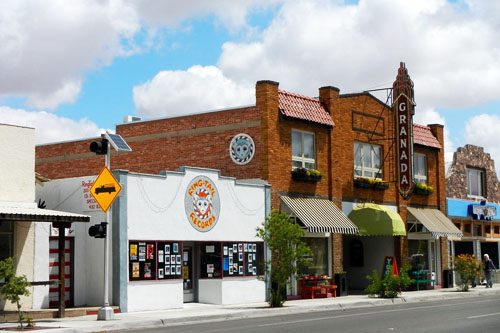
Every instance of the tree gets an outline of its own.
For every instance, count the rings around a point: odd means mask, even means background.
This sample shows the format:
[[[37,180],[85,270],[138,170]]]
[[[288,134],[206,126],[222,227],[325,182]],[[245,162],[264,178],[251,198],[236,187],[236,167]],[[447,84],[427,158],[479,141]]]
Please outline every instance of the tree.
[[[16,276],[13,258],[8,258],[0,262],[0,280],[4,278],[5,282],[4,284],[0,289],[0,294],[4,298],[17,306],[17,311],[19,318],[19,323],[22,330],[23,324],[24,317],[21,310],[20,296],[29,296],[30,292],[29,291],[30,284],[27,280],[25,275],[20,276]]]
[[[267,272],[270,272],[271,292],[271,297],[269,302],[271,307],[281,307],[285,301],[286,287],[290,277],[297,272],[297,267],[308,263],[312,254],[310,248],[304,243],[302,239],[305,234],[304,230],[290,219],[288,214],[276,212],[272,212],[266,219],[262,227],[257,229],[257,236],[263,239],[271,253],[271,259],[267,264]]]

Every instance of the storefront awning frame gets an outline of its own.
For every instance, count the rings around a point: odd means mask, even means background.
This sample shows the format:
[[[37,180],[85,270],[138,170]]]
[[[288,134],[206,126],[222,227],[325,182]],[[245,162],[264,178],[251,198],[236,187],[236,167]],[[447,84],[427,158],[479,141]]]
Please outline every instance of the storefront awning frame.
[[[407,219],[410,220],[412,216],[416,221],[421,223],[428,231],[432,236],[437,238],[442,237],[446,237],[459,238],[463,237],[463,234],[444,213],[437,209],[427,208],[423,208],[407,207],[408,212],[409,214]]]
[[[281,196],[281,200],[286,207],[310,233],[327,233],[350,234],[354,235],[358,234],[358,228],[348,218],[332,201],[325,199],[305,197],[297,197]]]

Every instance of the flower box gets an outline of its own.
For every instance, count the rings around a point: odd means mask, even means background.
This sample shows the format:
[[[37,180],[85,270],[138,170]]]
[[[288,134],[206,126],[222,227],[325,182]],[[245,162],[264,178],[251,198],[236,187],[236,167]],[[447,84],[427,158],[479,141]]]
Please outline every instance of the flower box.
[[[425,184],[417,183],[416,183],[413,189],[413,193],[415,194],[424,195],[429,195],[433,193],[433,187]]]
[[[321,172],[315,169],[297,168],[293,170],[292,170],[291,174],[293,180],[306,182],[315,183],[320,181],[322,177]]]
[[[359,188],[369,189],[380,190],[385,190],[389,188],[389,182],[378,179],[359,177],[355,178],[354,177],[353,185],[354,183],[354,187]]]

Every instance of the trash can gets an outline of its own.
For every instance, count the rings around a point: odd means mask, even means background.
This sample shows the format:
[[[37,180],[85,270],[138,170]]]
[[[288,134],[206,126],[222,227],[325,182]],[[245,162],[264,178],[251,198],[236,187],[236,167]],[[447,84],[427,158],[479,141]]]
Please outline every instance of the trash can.
[[[445,269],[447,270],[443,270],[443,288],[452,288],[454,284],[453,277],[453,270],[449,269]]]

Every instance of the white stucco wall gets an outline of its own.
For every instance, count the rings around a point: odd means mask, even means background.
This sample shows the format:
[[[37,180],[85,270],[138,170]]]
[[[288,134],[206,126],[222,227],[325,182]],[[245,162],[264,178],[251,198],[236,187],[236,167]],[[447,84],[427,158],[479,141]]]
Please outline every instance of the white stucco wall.
[[[88,235],[88,228],[92,225],[105,221],[105,215],[99,208],[91,209],[87,203],[88,198],[85,195],[83,183],[87,183],[94,180],[96,176],[81,177],[55,180],[47,182],[42,186],[38,186],[36,196],[46,202],[47,208],[81,214],[90,215],[90,223],[73,223],[69,237],[74,237],[74,302],[75,306],[102,306],[104,297],[104,275],[103,271],[104,261],[103,257],[104,249],[104,243],[103,239],[96,239]],[[112,291],[112,270],[110,269],[109,282],[109,299],[111,299]],[[40,264],[40,269],[48,274],[48,260],[47,263]],[[40,238],[40,242],[48,241],[48,234]],[[40,262],[45,261],[40,257]],[[110,248],[112,246],[110,237]],[[112,229],[109,234],[112,235]]]
[[[35,167],[34,159],[35,155],[34,144],[34,129],[25,127],[0,124],[0,205],[11,207],[34,207],[35,194]],[[34,276],[33,265],[35,232],[33,222],[15,222],[13,225],[14,234],[13,253],[16,263],[16,274],[21,275],[25,275],[29,281],[33,281]],[[30,309],[33,303],[32,288],[30,288],[31,295],[21,298],[22,309]],[[7,302],[4,309],[11,310],[15,309],[15,306]]]
[[[129,312],[139,311],[154,310],[177,308],[181,308],[183,304],[183,285],[182,280],[163,280],[161,281],[157,281],[153,284],[148,281],[136,281],[129,283],[128,290],[128,300],[127,304]]]
[[[262,241],[256,235],[256,228],[264,222],[265,216],[265,200],[264,187],[258,186],[235,185],[234,179],[230,178],[219,179],[218,172],[194,169],[187,169],[185,176],[181,173],[170,173],[165,177],[137,174],[129,174],[127,178],[128,236],[130,240],[180,240],[203,241]],[[219,192],[220,200],[220,214],[217,224],[208,232],[199,232],[191,226],[185,213],[184,198],[187,186],[192,179],[201,175],[208,176],[215,184]]]
[[[265,186],[236,184],[234,178],[219,178],[219,172],[212,170],[186,168],[185,173],[168,173],[166,177],[131,173],[127,174],[126,194],[127,202],[127,232],[129,240],[146,240],[209,241],[243,241],[248,242],[261,241],[256,235],[256,228],[262,224],[265,218]],[[253,277],[246,278],[198,279],[198,299],[199,303],[228,304],[265,301],[265,283]],[[187,217],[185,209],[185,193],[191,181],[198,176],[208,177],[216,186],[220,199],[220,210],[218,222],[212,229],[206,232],[201,232],[192,227]],[[133,281],[128,283],[128,312],[148,309],[171,308],[181,306],[183,301],[182,280],[178,284],[180,293],[170,293],[170,303],[164,299],[157,299],[172,283],[177,286],[175,282],[165,283],[163,279],[159,281],[145,281],[140,283]],[[143,304],[148,295],[155,299],[149,304]]]
[[[15,202],[24,202],[33,203],[35,198],[35,159],[34,136],[34,129],[25,127],[15,126],[0,124],[0,156],[1,160],[0,167],[0,201]]]

